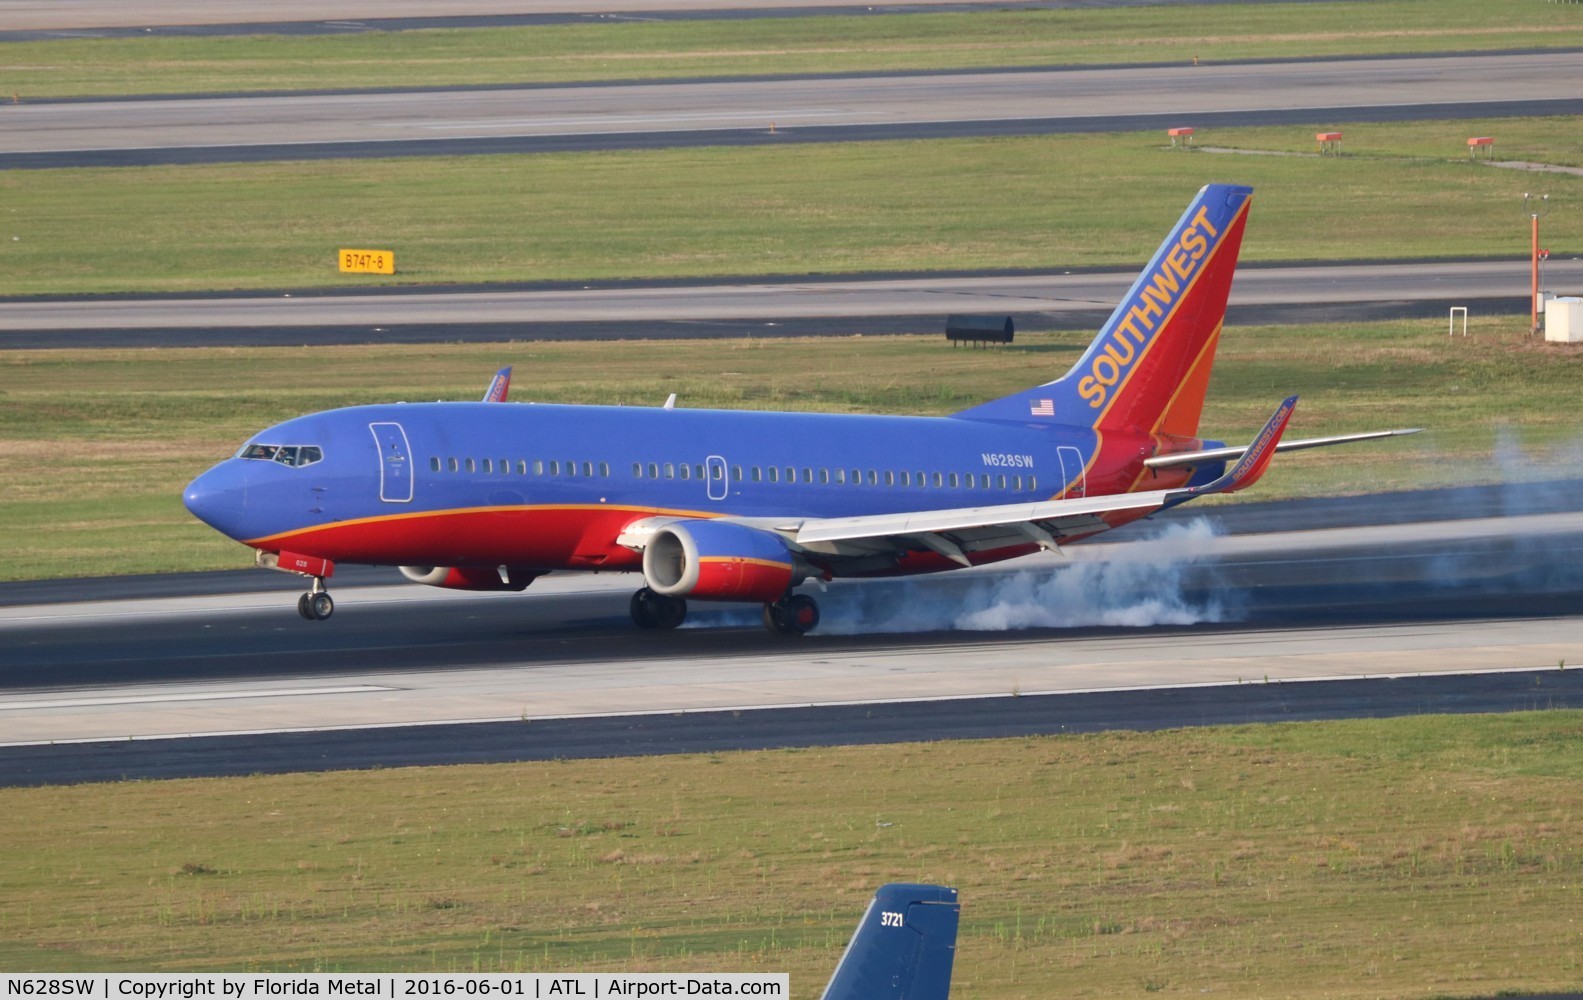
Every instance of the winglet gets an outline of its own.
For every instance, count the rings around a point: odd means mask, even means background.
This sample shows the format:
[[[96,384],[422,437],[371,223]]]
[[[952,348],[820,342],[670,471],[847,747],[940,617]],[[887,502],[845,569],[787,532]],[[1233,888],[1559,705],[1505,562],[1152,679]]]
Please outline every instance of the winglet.
[[[824,1000],[948,1000],[960,909],[956,889],[934,885],[912,884],[888,884],[880,887],[869,905],[822,996]]]
[[[507,366],[496,373],[483,397],[483,402],[505,402],[509,391],[512,367]]]
[[[1284,400],[1272,415],[1236,464],[1222,476],[1210,483],[1180,491],[1180,499],[1173,498],[1175,504],[1197,496],[1223,492],[1234,492],[1251,486],[1261,478],[1275,455],[1277,447],[1299,399],[1294,395]]]

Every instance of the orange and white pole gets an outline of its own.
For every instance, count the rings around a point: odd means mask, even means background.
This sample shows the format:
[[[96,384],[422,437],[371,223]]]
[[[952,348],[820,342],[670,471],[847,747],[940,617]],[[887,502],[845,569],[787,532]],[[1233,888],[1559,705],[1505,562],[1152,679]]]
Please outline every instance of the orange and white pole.
[[[1538,273],[1538,244],[1539,215],[1535,213],[1531,217],[1531,334],[1537,334],[1539,330],[1539,324],[1537,312],[1539,288]]]
[[[1539,219],[1548,210],[1548,194],[1537,195],[1526,192],[1523,197],[1525,209],[1531,217],[1531,289],[1530,293],[1531,307],[1531,321],[1530,334],[1537,334],[1540,330],[1538,315],[1539,295]]]

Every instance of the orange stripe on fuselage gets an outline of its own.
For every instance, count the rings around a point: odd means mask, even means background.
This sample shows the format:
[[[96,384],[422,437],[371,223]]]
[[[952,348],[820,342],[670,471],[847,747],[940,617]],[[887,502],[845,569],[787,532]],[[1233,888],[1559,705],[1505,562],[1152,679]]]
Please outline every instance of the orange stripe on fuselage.
[[[660,509],[608,504],[481,507],[368,517],[281,533],[247,541],[251,547],[272,550],[285,548],[342,562],[407,565],[511,565],[550,568],[634,568],[641,555],[615,543],[618,536],[632,522],[650,516],[719,517],[720,513]]]
[[[680,509],[661,509],[636,506],[601,504],[584,504],[580,505],[509,505],[446,509],[442,510],[385,514],[334,522],[243,540],[243,544],[256,548],[268,548],[285,539],[298,540],[311,537],[315,534],[344,528],[464,515],[506,513],[590,511],[635,513],[641,516],[672,516],[711,519],[719,517],[720,513]]]

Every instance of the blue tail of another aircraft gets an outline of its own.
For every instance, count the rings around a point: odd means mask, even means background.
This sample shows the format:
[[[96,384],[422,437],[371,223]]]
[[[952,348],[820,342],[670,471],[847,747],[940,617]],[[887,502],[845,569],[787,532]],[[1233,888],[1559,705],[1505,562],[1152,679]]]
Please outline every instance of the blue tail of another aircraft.
[[[955,888],[922,884],[888,884],[878,888],[823,995],[823,1000],[948,1000],[959,919],[960,906]]]

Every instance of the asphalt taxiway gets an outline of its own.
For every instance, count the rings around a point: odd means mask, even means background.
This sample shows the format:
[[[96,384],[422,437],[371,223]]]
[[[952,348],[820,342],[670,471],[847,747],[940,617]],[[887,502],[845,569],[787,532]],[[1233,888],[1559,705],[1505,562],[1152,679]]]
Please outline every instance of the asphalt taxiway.
[[[850,278],[820,277],[750,279],[732,284],[714,282],[630,282],[438,289],[391,288],[372,294],[329,293],[317,290],[208,296],[31,298],[0,300],[0,349],[166,346],[250,346],[451,340],[595,339],[935,332],[954,313],[1010,315],[1018,329],[1096,329],[1123,296],[1137,272],[1109,271]],[[1445,314],[1448,304],[1486,313],[1521,311],[1526,299],[1528,264],[1522,261],[1448,261],[1444,262],[1307,264],[1242,267],[1233,286],[1228,318],[1234,324],[1341,321]],[[1547,263],[1547,288],[1583,290],[1583,259],[1555,259]]]
[[[24,103],[0,107],[0,168],[30,168],[639,148],[1159,129],[1174,125],[1214,126],[1580,113],[1583,103],[1570,83],[1583,74],[1583,51],[1561,50],[1437,56],[1113,67],[903,73],[374,92],[249,95]]]

